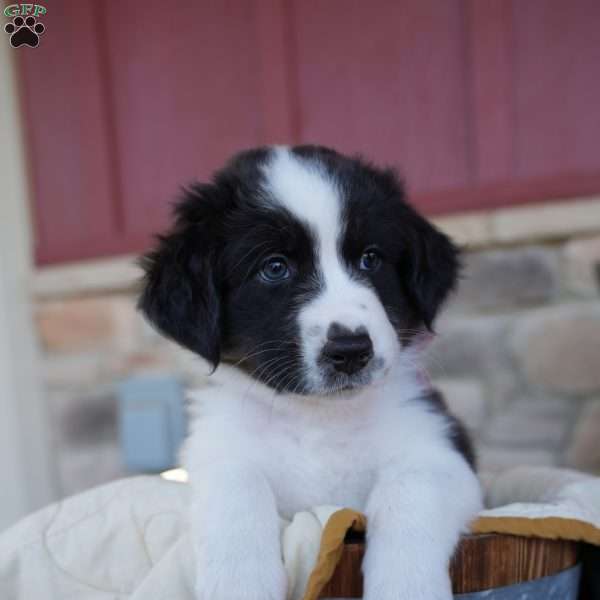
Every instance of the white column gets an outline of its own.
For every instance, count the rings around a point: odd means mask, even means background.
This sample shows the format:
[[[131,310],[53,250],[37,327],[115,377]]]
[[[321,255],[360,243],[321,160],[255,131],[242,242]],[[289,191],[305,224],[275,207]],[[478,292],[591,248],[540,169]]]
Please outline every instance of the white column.
[[[17,52],[38,51],[27,48],[13,49],[5,39],[0,39],[0,480],[0,531],[24,515],[54,500],[56,495],[55,463],[50,444],[47,414],[40,379],[38,350],[32,315],[32,300],[30,290],[32,267],[32,240],[30,226],[23,136],[13,61]]]

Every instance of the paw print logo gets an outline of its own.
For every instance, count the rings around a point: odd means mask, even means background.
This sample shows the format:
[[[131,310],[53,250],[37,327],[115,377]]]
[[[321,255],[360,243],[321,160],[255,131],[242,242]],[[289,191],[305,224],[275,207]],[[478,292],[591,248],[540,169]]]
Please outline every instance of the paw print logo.
[[[45,30],[44,25],[36,20],[34,16],[28,16],[25,20],[22,16],[18,16],[13,19],[11,23],[6,24],[4,29],[6,33],[10,35],[10,45],[16,48],[23,45],[29,46],[33,48],[37,47],[39,43],[39,36],[43,34]]]

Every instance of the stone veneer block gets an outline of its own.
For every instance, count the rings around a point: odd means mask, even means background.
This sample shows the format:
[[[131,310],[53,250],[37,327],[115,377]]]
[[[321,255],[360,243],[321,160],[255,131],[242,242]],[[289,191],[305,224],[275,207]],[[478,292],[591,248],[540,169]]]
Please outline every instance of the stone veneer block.
[[[485,441],[494,444],[500,444],[515,447],[552,447],[561,446],[569,427],[569,420],[562,415],[540,413],[536,415],[525,415],[517,408],[511,407],[508,412],[494,417],[486,428],[484,434]]]
[[[41,366],[44,383],[51,388],[95,387],[103,378],[103,363],[106,357],[101,353],[89,353],[83,352],[75,355],[52,353],[44,357]]]
[[[47,302],[39,305],[36,314],[36,318],[38,329],[43,346],[49,352],[79,351],[92,348],[108,341],[113,334],[113,323],[110,304],[104,298],[87,298],[83,299]]]
[[[489,471],[494,473],[518,466],[551,466],[555,464],[556,460],[554,454],[546,450],[539,449],[517,448],[509,448],[501,446],[490,446],[481,444],[476,447],[478,462],[478,469],[483,472]]]
[[[33,292],[39,298],[63,298],[71,296],[113,293],[117,291],[132,291],[142,277],[142,270],[137,264],[138,256],[132,255],[96,260],[88,260],[71,264],[46,266],[37,270],[32,281]]]
[[[596,198],[584,200],[576,200],[550,203],[503,209],[495,211],[490,214],[490,226],[493,242],[507,243],[509,242],[564,238],[568,235],[597,233],[600,221],[600,199]]]
[[[525,305],[538,304],[550,301],[556,294],[558,278],[557,257],[553,251],[537,247],[529,248],[469,253],[465,255],[462,277],[453,305],[458,310],[472,311],[472,309],[490,310],[510,308]]]
[[[435,225],[445,233],[452,238],[455,243],[461,246],[476,247],[489,243],[491,237],[490,224],[488,215],[484,213],[474,213],[452,216],[448,216],[437,218],[432,220]]]
[[[439,334],[425,352],[424,361],[427,368],[434,377],[481,377],[485,371],[491,368],[496,370],[502,367],[506,359],[503,340],[506,321],[500,317],[481,317],[465,318],[445,318],[438,323],[437,330]]]
[[[575,428],[573,438],[570,446],[567,452],[567,461],[568,465],[580,469],[592,471],[600,475],[600,399],[589,402],[581,413]]]
[[[600,305],[574,305],[545,309],[523,319],[513,339],[514,352],[529,382],[545,389],[560,393],[575,394],[593,393],[600,390]]]
[[[600,236],[586,239],[576,239],[569,242],[564,246],[563,261],[565,276],[565,283],[568,290],[582,297],[600,297]]]
[[[35,317],[42,345],[47,352],[81,352],[98,348],[103,349],[110,345],[114,350],[127,351],[135,348],[137,333],[141,326],[141,317],[136,313],[134,301],[130,297],[114,295],[43,302],[38,304]]]

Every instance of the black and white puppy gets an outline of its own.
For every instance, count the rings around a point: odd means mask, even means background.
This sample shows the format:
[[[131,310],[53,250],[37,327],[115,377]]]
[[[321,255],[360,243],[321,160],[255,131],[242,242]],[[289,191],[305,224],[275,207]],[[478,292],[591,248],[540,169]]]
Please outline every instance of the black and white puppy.
[[[325,503],[362,510],[368,517],[367,551],[363,565],[366,600],[447,600],[452,597],[447,565],[460,534],[481,506],[480,487],[472,469],[469,445],[460,425],[446,413],[442,401],[424,385],[418,369],[418,347],[457,278],[458,258],[455,246],[405,202],[403,190],[395,174],[320,146],[260,148],[239,154],[207,184],[192,185],[177,206],[175,226],[143,261],[147,276],[139,307],[161,332],[208,361],[215,369],[214,384],[192,394],[195,417],[184,456],[193,490],[192,518],[198,576],[197,597],[203,600],[285,600],[286,579],[281,556],[278,518]]]

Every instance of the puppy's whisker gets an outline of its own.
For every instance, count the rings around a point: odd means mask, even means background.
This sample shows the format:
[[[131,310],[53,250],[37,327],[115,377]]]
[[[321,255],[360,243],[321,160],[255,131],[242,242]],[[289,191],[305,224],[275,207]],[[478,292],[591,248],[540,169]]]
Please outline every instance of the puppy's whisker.
[[[290,388],[296,378],[298,378],[298,374],[291,368],[287,368],[287,373],[289,376],[284,381],[283,375],[274,387],[279,391],[282,391]],[[291,363],[289,367],[293,367],[293,363]]]
[[[294,342],[286,341],[275,341],[271,342],[267,342],[271,344],[269,347],[264,347],[266,343],[258,345],[254,349],[234,363],[233,366],[237,366],[246,361],[259,355],[267,352],[271,352],[279,350],[283,350],[283,346],[286,344],[294,345]],[[258,348],[263,348],[259,351]]]
[[[286,360],[286,356],[280,356],[278,355],[262,363],[251,373],[251,377],[255,377],[260,380],[264,372],[269,369],[274,368],[274,366],[283,361]]]
[[[284,367],[288,364],[283,361],[290,361],[290,357],[286,355],[278,355],[262,364],[253,371],[250,375],[251,378],[254,378],[254,381],[250,384],[246,390],[247,394],[259,381],[266,385],[262,378],[262,377],[267,370],[275,368],[276,366],[283,365]]]
[[[276,383],[273,384],[273,392],[271,395],[271,402],[269,416],[269,421],[271,420],[273,413],[276,398],[282,390],[281,381],[287,374],[291,372],[293,378],[294,374],[291,368],[291,363],[287,363],[281,368],[281,372],[275,374],[264,384],[269,386],[274,379]],[[279,379],[275,379],[277,376]]]
[[[275,370],[265,379],[261,379],[262,383],[268,386],[271,381],[272,381],[281,375],[281,371],[289,365],[289,360],[285,357],[278,357],[278,361],[275,362],[269,366],[268,370]],[[260,377],[266,373],[262,370]]]

